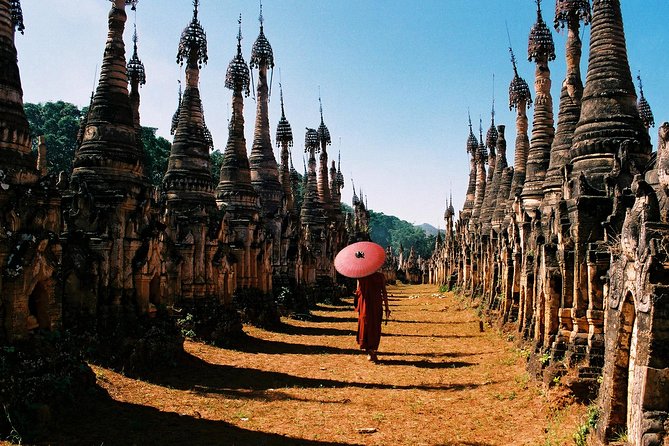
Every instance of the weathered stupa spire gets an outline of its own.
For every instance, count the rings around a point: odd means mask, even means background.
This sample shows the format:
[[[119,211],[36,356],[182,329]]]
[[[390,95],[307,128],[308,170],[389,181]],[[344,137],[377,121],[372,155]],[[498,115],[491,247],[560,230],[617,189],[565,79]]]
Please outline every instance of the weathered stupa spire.
[[[562,85],[555,137],[551,149],[549,166],[544,184],[544,195],[555,194],[561,195],[562,181],[562,174],[561,170],[569,161],[569,154],[575,129],[580,116],[583,91],[583,85],[581,77],[580,65],[582,50],[582,43],[579,35],[581,20],[586,26],[590,21],[590,6],[588,0],[557,0],[555,10],[555,20],[554,25],[557,30],[567,28],[566,55],[566,77]]]
[[[480,219],[482,226],[482,233],[487,234],[490,229],[490,224],[493,210],[492,206],[497,188],[496,183],[496,175],[498,159],[498,155],[496,152],[496,147],[499,136],[498,130],[495,126],[495,108],[494,85],[494,73],[493,76],[493,90],[492,99],[491,124],[487,132],[485,144],[489,151],[488,160],[488,169],[486,183],[487,185],[481,211]]]
[[[262,3],[260,3],[260,32],[253,46],[249,64],[251,69],[258,68],[257,94],[256,92],[257,103],[253,145],[249,159],[251,170],[252,184],[260,196],[263,216],[273,216],[279,211],[282,200],[282,194],[277,165],[271,144],[268,107],[270,91],[270,85],[267,78],[267,73],[269,69],[273,70],[274,64],[273,52],[270,44],[264,34],[264,20],[262,10]]]
[[[614,165],[614,156],[620,152],[621,159],[628,159],[630,164],[624,167],[635,171],[640,171],[649,159],[651,151],[650,138],[639,115],[636,105],[636,96],[628,61],[621,9],[620,0],[593,0],[589,61],[585,88],[583,94],[581,115],[574,135],[572,148],[570,153],[573,166],[572,177],[577,178],[583,173],[592,186],[603,191],[605,177],[612,172]],[[630,185],[631,176],[624,180],[622,186]]]
[[[550,158],[550,151],[555,132],[552,99],[550,91],[551,85],[549,62],[555,60],[555,50],[552,35],[543,19],[541,11],[541,0],[536,0],[537,8],[537,20],[531,30],[528,45],[528,60],[535,62],[535,105],[533,121],[532,135],[526,169],[526,180],[521,195],[524,207],[528,211],[538,208],[543,198],[543,185]]]
[[[526,168],[529,146],[529,139],[527,134],[528,126],[527,110],[531,106],[532,102],[530,91],[527,82],[519,76],[517,69],[515,56],[511,47],[509,47],[514,73],[514,77],[509,88],[509,104],[510,110],[516,109],[516,132],[515,151],[514,168],[507,209],[509,209],[515,198],[521,193],[526,175]]]
[[[306,187],[304,191],[303,202],[301,212],[301,221],[302,225],[310,225],[316,223],[321,222],[323,215],[323,208],[318,196],[318,190],[316,168],[316,160],[315,156],[319,143],[319,138],[317,130],[308,128],[307,127],[305,137],[305,150],[309,155]]]
[[[214,185],[210,170],[209,144],[205,136],[205,126],[199,90],[199,80],[200,68],[208,61],[206,35],[198,19],[199,0],[193,0],[194,8],[192,20],[182,33],[177,54],[177,62],[181,65],[186,64],[186,85],[180,104],[178,122],[175,132],[167,169],[163,182],[168,202],[174,204],[180,203],[190,206],[194,204],[209,205],[213,204],[213,193]]]
[[[241,17],[240,15],[237,49],[237,53],[228,66],[225,81],[225,87],[233,91],[232,108],[232,114],[229,124],[229,134],[227,144],[224,153],[219,182],[216,192],[216,198],[218,206],[257,208],[257,195],[251,183],[251,176],[244,132],[243,99],[244,95],[249,96],[250,92],[250,79],[249,68],[243,58],[241,46],[242,35],[241,30]]]
[[[286,199],[286,207],[289,212],[294,211],[294,198],[292,193],[289,160],[289,148],[293,146],[293,136],[291,127],[285,115],[283,94],[281,82],[279,83],[280,91],[281,117],[277,126],[276,135],[276,141],[281,147],[281,174],[280,178],[284,195]]]
[[[639,84],[639,97],[637,103],[637,107],[638,111],[646,129],[649,130],[650,128],[655,126],[654,116],[652,112],[651,108],[644,95],[642,81],[640,73],[636,76]]]
[[[133,39],[133,53],[131,58],[127,64],[127,73],[131,88],[130,93],[130,100],[133,113],[133,119],[136,130],[140,139],[137,143],[141,143],[141,131],[139,110],[140,100],[139,88],[146,84],[146,77],[145,68],[138,55],[138,39],[136,23],[134,24]]]
[[[0,0],[0,157],[6,177],[2,181],[12,183],[32,183],[37,179],[35,159],[31,152],[31,142],[29,125],[23,107],[23,95],[17,58],[17,51],[15,45],[15,32],[24,30],[23,19],[19,0]]]
[[[469,134],[467,139],[466,148],[467,153],[471,154],[470,163],[470,172],[467,192],[461,216],[462,220],[469,220],[471,217],[474,205],[476,188],[476,156],[478,149],[478,142],[473,132],[471,117],[468,111],[469,130]]]
[[[328,212],[332,208],[331,204],[330,189],[328,183],[328,161],[327,146],[331,144],[330,132],[324,122],[323,115],[323,109],[321,97],[319,92],[320,124],[317,131],[320,151],[319,167],[318,188],[319,198],[324,207]]]
[[[483,138],[482,121],[480,118],[479,137],[479,142],[475,157],[476,179],[475,195],[474,206],[470,223],[470,228],[475,224],[479,223],[480,214],[483,203],[486,187],[486,164],[488,159],[488,155]]]
[[[129,96],[123,32],[127,18],[125,7],[129,3],[134,9],[136,1],[113,0],[112,8],[109,14],[109,30],[102,63],[98,85],[91,104],[82,143],[75,153],[73,164],[72,182],[73,188],[78,189],[77,183],[85,182],[94,195],[101,194],[105,195],[114,190],[123,189],[136,194],[139,188],[148,185],[144,172],[144,154],[137,140],[133,112]]]

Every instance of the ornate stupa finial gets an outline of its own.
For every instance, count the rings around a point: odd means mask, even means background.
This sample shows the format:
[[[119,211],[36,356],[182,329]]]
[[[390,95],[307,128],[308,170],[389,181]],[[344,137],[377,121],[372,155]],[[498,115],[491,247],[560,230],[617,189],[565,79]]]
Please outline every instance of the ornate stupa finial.
[[[259,16],[259,20],[261,31],[263,28],[264,20],[262,6],[262,0],[260,0],[259,4],[260,8]]]
[[[542,61],[552,61],[556,59],[554,42],[550,30],[543,19],[541,9],[541,0],[535,0],[537,7],[537,20],[531,29],[528,41],[528,60],[537,62]]]
[[[179,117],[180,107],[182,99],[182,91],[181,80],[178,80],[178,101],[177,108],[172,118],[170,132],[173,136],[177,128],[179,120]]]
[[[208,59],[207,52],[207,43],[206,34],[199,21],[198,16],[199,0],[193,0],[194,9],[193,13],[193,17],[189,25],[183,30],[178,49],[177,58],[177,62],[180,66],[186,61],[188,68],[200,68],[207,63]]]
[[[486,147],[493,151],[496,145],[499,134],[495,125],[495,97],[494,88],[495,76],[493,73],[492,105],[491,116],[491,123],[490,127],[487,132],[486,139]]]
[[[305,153],[310,151],[310,149],[314,149],[315,153],[319,151],[319,140],[318,133],[315,129],[307,128],[305,135]]]
[[[510,44],[509,49],[514,72],[514,77],[509,88],[509,109],[512,110],[517,107],[524,101],[528,110],[532,103],[531,94],[527,82],[519,76],[517,69],[516,59],[512,48]]]
[[[319,142],[327,145],[331,145],[331,138],[329,130],[324,123],[323,114],[323,109],[321,97],[320,92],[320,86],[319,89],[319,96],[320,116],[321,120],[318,129],[318,134]]]
[[[145,68],[138,56],[138,42],[137,27],[135,22],[134,26],[133,39],[133,53],[131,58],[127,64],[127,74],[129,79],[131,83],[136,82],[139,86],[146,85],[146,77]]]
[[[131,5],[131,10],[136,10],[136,6],[139,0],[125,0],[125,5]],[[109,0],[113,3],[113,7],[115,7],[115,1],[117,0]],[[14,3],[14,1],[19,2],[19,0],[12,0]]]
[[[586,24],[589,24],[591,17],[591,12],[589,0],[556,0],[555,15],[554,25],[555,29],[559,31],[567,26],[570,20],[574,19],[581,20]]]
[[[651,109],[649,104],[644,96],[643,87],[640,71],[637,76],[637,79],[639,83],[639,98],[637,102],[637,107],[641,118],[643,122],[645,127],[648,129],[655,126],[654,116]]]
[[[471,117],[469,110],[468,111],[469,133],[466,146],[467,153],[475,154],[478,147],[478,142],[473,132]]]
[[[22,10],[20,0],[10,0],[10,12],[13,26],[15,30],[23,34],[25,29]]]
[[[351,178],[353,195],[352,198],[352,202],[353,206],[355,206],[359,204],[360,202],[358,195],[357,196],[353,178]]]
[[[486,146],[483,139],[482,121],[482,117],[480,115],[479,122],[479,134],[478,153],[481,158],[484,162],[486,162],[488,157],[488,153],[486,149]]]
[[[242,30],[241,25],[242,21],[240,13],[238,21],[239,28],[237,38],[238,42],[237,47],[237,54],[231,61],[228,66],[226,73],[225,83],[225,87],[231,90],[243,92],[248,97],[250,93],[250,79],[249,68],[243,57],[241,46],[242,34]]]
[[[338,154],[337,173],[337,180],[340,188],[344,188],[345,182],[343,174],[341,170],[341,152],[340,149]]]
[[[249,63],[252,69],[255,68],[260,68],[261,65],[267,65],[268,68],[272,69],[274,65],[273,51],[271,46],[264,34],[264,18],[262,10],[262,3],[260,0],[260,12],[259,16],[260,28],[260,33],[253,46],[251,56]]]
[[[280,91],[281,117],[277,126],[276,135],[276,139],[277,143],[286,143],[289,147],[293,145],[293,136],[291,127],[285,115],[283,95],[282,89],[282,85],[283,84],[279,83]]]

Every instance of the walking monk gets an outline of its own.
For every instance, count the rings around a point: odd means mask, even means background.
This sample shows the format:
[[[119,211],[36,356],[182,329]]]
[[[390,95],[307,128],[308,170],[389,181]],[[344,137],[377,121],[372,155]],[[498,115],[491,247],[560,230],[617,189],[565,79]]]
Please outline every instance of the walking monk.
[[[358,321],[357,342],[362,350],[366,350],[368,356],[368,360],[377,362],[377,352],[381,335],[381,325],[383,317],[383,305],[385,305],[385,315],[387,320],[390,316],[385,279],[384,275],[378,271],[366,276],[358,279],[358,286],[356,292],[357,300],[357,304],[355,309],[358,313]]]

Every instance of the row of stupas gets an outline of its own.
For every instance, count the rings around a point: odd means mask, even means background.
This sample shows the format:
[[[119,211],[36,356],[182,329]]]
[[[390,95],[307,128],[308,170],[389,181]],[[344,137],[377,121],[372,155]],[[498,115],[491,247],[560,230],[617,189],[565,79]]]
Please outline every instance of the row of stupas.
[[[534,101],[527,83],[520,77],[512,54],[513,78],[510,88],[510,108],[517,110],[514,165],[507,164],[505,126],[492,123],[485,139],[470,129],[466,147],[472,161],[464,209],[456,216],[451,199],[445,214],[447,235],[430,262],[430,282],[465,291],[481,300],[490,317],[515,329],[532,347],[531,369],[550,383],[566,374],[571,383],[588,384],[598,392],[599,418],[596,437],[605,444],[618,432],[626,432],[629,445],[663,445],[669,441],[669,229],[669,123],[660,126],[658,151],[652,152],[649,131],[655,120],[641,89],[637,97],[628,61],[620,0],[571,0],[556,0],[554,27],[566,31],[566,77],[561,86],[556,124],[554,116],[549,63],[556,57],[552,33],[542,17],[541,4],[537,1],[537,19],[530,32],[527,58],[535,64]],[[588,70],[584,85],[581,78],[581,26],[591,24]],[[527,109],[534,103],[532,133],[529,137]]]
[[[107,39],[97,87],[79,132],[73,172],[56,175],[46,172],[44,144],[40,144],[39,158],[32,154],[30,132],[22,101],[22,93],[14,41],[16,31],[24,31],[20,0],[0,0],[0,268],[0,342],[12,342],[27,338],[32,329],[56,329],[71,318],[95,318],[104,313],[123,311],[148,316],[158,308],[184,307],[193,302],[206,300],[229,305],[236,290],[253,289],[266,294],[281,286],[306,288],[336,284],[333,256],[347,243],[345,218],[340,205],[343,176],[333,161],[329,167],[327,149],[331,138],[322,116],[318,130],[307,129],[305,140],[308,163],[303,194],[290,158],[293,136],[281,96],[281,116],[275,136],[282,152],[279,165],[273,155],[268,114],[268,71],[274,67],[273,51],[264,33],[261,5],[260,30],[247,65],[242,53],[241,18],[236,52],[228,67],[224,83],[233,96],[228,139],[219,178],[211,177],[210,166],[211,136],[205,123],[198,79],[208,59],[206,35],[199,20],[199,0],[195,0],[192,19],[182,33],[176,59],[185,69],[185,85],[172,125],[173,141],[167,170],[160,188],[151,187],[145,175],[145,155],[140,134],[140,88],[146,81],[145,69],[139,57],[136,32],[131,59],[126,62],[123,34],[127,18],[126,6],[136,7],[137,0],[112,0]],[[244,96],[248,96],[252,70],[257,70],[256,115],[254,139],[249,157],[244,133]],[[318,175],[316,155],[320,154]]]

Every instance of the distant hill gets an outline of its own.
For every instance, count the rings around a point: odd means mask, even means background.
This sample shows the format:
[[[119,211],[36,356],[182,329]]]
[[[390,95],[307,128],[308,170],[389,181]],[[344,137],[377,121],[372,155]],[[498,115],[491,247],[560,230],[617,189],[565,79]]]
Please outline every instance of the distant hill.
[[[437,229],[430,225],[426,225],[418,226],[393,216],[370,210],[370,236],[373,241],[384,247],[391,246],[396,254],[401,244],[407,252],[412,246],[415,250],[417,255],[419,255],[423,258],[429,258],[434,248]],[[432,229],[433,233],[428,233],[424,227]]]
[[[427,235],[436,236],[436,235],[438,231],[442,234],[446,232],[442,229],[438,229],[431,225],[426,223],[422,223],[424,224],[418,225],[415,226],[423,230],[424,230]]]

